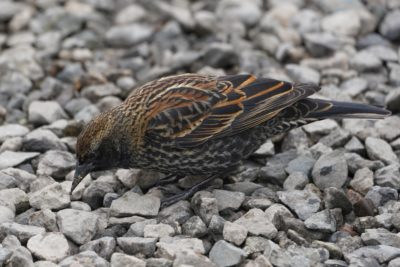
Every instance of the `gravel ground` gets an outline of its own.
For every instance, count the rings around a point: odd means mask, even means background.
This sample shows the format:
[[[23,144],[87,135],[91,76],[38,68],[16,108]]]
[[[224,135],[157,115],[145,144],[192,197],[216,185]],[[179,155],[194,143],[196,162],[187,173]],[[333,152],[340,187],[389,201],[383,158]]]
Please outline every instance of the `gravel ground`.
[[[400,118],[396,113],[400,112],[400,0],[203,0],[199,1],[59,0],[14,1],[0,0],[0,265],[16,267],[87,266],[240,266],[253,267],[276,266],[400,266],[400,202],[397,195],[400,185]],[[218,179],[210,190],[198,192],[190,201],[182,201],[160,210],[161,189],[151,188],[161,175],[133,169],[96,173],[86,177],[73,195],[69,195],[75,160],[76,137],[85,123],[98,113],[120,103],[134,87],[161,76],[184,72],[194,72],[214,74],[248,73],[291,81],[321,83],[321,96],[341,100],[351,100],[387,106],[396,114],[382,121],[354,120],[323,120],[294,130],[263,145],[245,165],[242,172],[223,181]],[[177,191],[194,184],[196,176],[170,186],[168,190]]]

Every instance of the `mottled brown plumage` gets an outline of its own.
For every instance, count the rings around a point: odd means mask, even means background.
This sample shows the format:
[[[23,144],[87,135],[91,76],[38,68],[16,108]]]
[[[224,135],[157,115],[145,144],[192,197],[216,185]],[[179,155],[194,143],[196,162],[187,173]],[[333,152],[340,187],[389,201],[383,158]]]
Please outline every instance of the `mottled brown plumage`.
[[[347,103],[313,99],[308,97],[319,90],[318,86],[311,84],[296,84],[264,78],[257,78],[251,75],[237,75],[217,77],[194,74],[185,74],[163,78],[150,82],[137,89],[120,105],[98,116],[88,124],[78,138],[77,145],[77,169],[72,191],[83,177],[91,171],[115,168],[142,168],[181,176],[194,174],[212,176],[216,174],[228,173],[240,165],[241,161],[253,153],[268,138],[309,122],[328,117],[381,118],[391,114],[387,110],[363,104]]]

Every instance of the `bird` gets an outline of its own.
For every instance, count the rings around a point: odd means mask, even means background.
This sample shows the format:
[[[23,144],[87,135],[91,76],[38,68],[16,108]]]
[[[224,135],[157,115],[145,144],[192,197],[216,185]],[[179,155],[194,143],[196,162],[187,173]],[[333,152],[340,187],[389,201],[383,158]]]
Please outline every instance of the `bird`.
[[[311,122],[328,118],[347,118],[380,119],[390,116],[391,112],[381,107],[361,103],[343,102],[310,97],[321,89],[318,85],[311,83],[294,83],[267,78],[258,78],[251,74],[243,74],[216,76],[187,73],[165,77],[149,82],[134,90],[122,103],[92,119],[84,128],[77,139],[76,149],[77,161],[71,189],[71,193],[86,175],[94,171],[100,171],[118,168],[136,168],[155,171],[165,174],[165,181],[175,181],[189,175],[202,175],[205,179],[187,190],[162,200],[162,205],[166,206],[190,197],[217,177],[224,177],[232,173],[265,142],[270,138]]]

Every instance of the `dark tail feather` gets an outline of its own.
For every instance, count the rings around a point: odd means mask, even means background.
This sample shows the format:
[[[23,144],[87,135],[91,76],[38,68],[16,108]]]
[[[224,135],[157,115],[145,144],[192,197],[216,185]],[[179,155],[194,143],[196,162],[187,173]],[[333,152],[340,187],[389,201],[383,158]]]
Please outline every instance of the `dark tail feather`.
[[[358,103],[344,102],[316,99],[307,98],[307,100],[311,100],[315,105],[316,103],[318,107],[309,113],[305,118],[352,118],[375,119],[381,119],[391,115],[391,112],[383,108],[366,104]]]

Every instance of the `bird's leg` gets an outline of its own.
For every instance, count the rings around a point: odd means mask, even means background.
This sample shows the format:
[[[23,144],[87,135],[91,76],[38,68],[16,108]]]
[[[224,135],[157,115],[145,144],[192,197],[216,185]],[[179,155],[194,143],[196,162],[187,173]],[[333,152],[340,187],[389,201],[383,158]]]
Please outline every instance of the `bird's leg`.
[[[163,199],[161,202],[161,206],[162,208],[168,206],[177,202],[181,200],[184,200],[192,196],[197,192],[199,191],[206,185],[212,181],[220,176],[219,174],[217,175],[212,175],[207,178],[196,184],[190,188],[182,192],[167,198]]]
[[[159,179],[159,181],[154,185],[157,186],[162,186],[167,185],[171,183],[174,183],[181,179],[185,177],[186,176],[180,175],[179,175],[172,174],[168,175]]]

